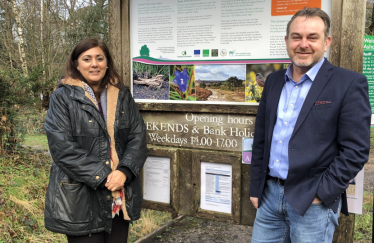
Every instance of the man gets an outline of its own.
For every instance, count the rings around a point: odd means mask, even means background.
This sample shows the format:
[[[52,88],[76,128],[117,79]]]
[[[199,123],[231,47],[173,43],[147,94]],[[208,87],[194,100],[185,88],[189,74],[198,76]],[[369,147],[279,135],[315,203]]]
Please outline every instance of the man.
[[[317,8],[305,8],[296,13],[288,24],[285,40],[288,54],[292,62],[288,69],[275,72],[267,77],[256,119],[251,171],[250,190],[251,203],[258,209],[253,230],[252,242],[331,242],[340,212],[348,215],[346,193],[349,182],[363,167],[368,158],[370,143],[370,121],[371,113],[368,95],[368,86],[365,76],[330,64],[323,56],[332,41],[328,35],[330,26],[329,15]]]

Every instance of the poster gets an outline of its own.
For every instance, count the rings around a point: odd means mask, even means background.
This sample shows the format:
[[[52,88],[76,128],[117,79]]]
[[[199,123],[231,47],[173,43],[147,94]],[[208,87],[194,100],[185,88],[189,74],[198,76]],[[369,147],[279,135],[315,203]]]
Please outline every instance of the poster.
[[[144,200],[148,200],[153,201],[165,203],[170,203],[170,158],[164,157],[148,156],[143,168],[144,172],[143,196]]]
[[[363,64],[363,72],[362,72],[367,78],[368,83],[369,87],[369,99],[372,111],[371,126],[374,127],[374,36],[365,36],[364,39],[364,43]]]
[[[248,64],[254,64],[273,67],[277,65],[290,62],[285,45],[286,25],[294,13],[305,6],[320,7],[331,16],[331,0],[306,0],[300,1],[286,0],[137,0],[130,0],[130,35],[133,81],[133,94],[137,102],[189,103],[222,104],[257,104],[262,91],[261,86],[248,79]]]
[[[202,209],[220,212],[231,214],[232,196],[232,165],[217,163],[201,162],[201,193],[200,208]]]
[[[251,164],[252,156],[252,150],[253,142],[253,138],[243,138],[242,143],[242,163],[245,164]]]
[[[363,200],[363,196],[364,176],[364,167],[357,175],[354,179],[350,180],[349,185],[350,186],[346,189],[348,205],[348,209],[349,213],[362,214]]]

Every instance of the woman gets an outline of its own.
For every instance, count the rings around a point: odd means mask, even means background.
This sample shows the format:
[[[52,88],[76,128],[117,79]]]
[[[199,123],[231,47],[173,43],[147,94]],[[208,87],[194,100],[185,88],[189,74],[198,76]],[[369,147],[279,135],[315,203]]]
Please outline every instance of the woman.
[[[147,157],[145,125],[128,88],[124,86],[114,67],[112,58],[106,45],[95,39],[84,39],[75,46],[67,62],[65,77],[60,83],[58,89],[52,94],[48,113],[45,124],[50,151],[54,162],[51,169],[50,179],[45,202],[45,227],[50,231],[66,234],[69,243],[78,242],[102,243],[106,242],[127,242],[129,222],[139,218],[142,198],[139,174]]]

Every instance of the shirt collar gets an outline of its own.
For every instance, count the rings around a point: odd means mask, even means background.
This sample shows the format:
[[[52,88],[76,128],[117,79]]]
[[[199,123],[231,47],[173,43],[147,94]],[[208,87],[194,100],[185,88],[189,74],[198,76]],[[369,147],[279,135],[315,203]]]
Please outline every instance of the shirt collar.
[[[324,61],[325,60],[324,56],[320,61],[313,66],[310,70],[301,77],[300,82],[302,82],[308,79],[312,81],[313,82]],[[293,81],[292,76],[293,68],[293,64],[291,63],[287,69],[285,76],[285,81]]]

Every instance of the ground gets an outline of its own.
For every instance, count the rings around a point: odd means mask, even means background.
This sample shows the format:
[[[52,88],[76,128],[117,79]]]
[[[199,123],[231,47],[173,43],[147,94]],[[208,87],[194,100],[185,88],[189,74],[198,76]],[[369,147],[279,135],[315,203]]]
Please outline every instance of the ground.
[[[238,243],[245,243],[250,242],[252,234],[252,227],[248,226],[228,224],[228,223],[207,220],[190,217],[186,217],[167,229],[163,234],[156,237],[151,243],[167,242],[171,243],[178,242],[196,242],[219,243],[233,242]],[[365,165],[364,184],[364,191],[373,192],[374,184],[374,149],[372,149],[370,154],[368,163]],[[354,243],[361,243],[372,242],[369,240],[362,240],[358,241],[354,241]]]
[[[240,225],[236,225],[230,224],[223,222],[214,221],[190,217],[186,217],[180,221],[176,223],[171,227],[167,228],[165,232],[161,235],[156,237],[152,242],[154,243],[163,242],[168,242],[173,243],[177,242],[192,243],[199,242],[216,243],[227,242],[246,243],[250,241],[252,233],[252,227]]]

